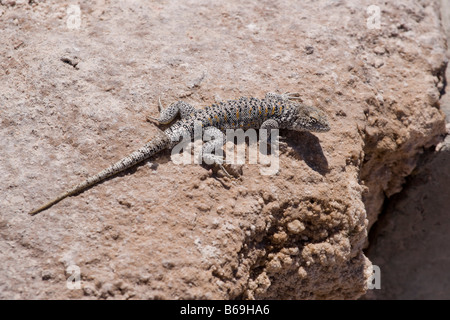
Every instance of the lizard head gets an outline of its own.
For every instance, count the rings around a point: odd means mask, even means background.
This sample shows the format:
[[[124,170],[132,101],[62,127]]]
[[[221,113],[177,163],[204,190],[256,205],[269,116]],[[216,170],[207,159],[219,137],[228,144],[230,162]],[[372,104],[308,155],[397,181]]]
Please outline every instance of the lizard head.
[[[293,130],[300,131],[323,132],[329,131],[330,127],[327,119],[327,115],[322,111],[314,107],[309,106],[301,104],[297,104],[296,113],[296,118],[293,125]]]

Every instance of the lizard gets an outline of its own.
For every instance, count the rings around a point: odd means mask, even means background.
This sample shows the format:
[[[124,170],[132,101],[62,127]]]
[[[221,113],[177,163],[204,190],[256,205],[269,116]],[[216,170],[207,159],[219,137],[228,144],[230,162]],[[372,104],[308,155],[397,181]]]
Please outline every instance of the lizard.
[[[171,124],[179,114],[180,119],[149,141],[145,145],[98,173],[89,177],[84,181],[72,187],[57,197],[38,208],[31,211],[29,215],[34,215],[49,208],[64,199],[77,194],[104,180],[132,167],[166,149],[172,149],[179,141],[181,137],[187,134],[192,138],[195,123],[200,123],[204,132],[216,138],[203,144],[202,149],[203,159],[210,163],[217,163],[227,173],[219,160],[210,153],[218,147],[222,147],[225,142],[225,129],[267,129],[269,134],[271,129],[285,129],[297,131],[325,132],[330,130],[327,116],[325,112],[315,107],[306,105],[300,102],[299,94],[295,93],[278,94],[274,93],[267,93],[264,98],[247,97],[215,103],[202,109],[197,109],[183,101],[174,102],[166,108],[163,108],[159,99],[160,118],[147,117],[151,120],[155,120],[159,124]]]

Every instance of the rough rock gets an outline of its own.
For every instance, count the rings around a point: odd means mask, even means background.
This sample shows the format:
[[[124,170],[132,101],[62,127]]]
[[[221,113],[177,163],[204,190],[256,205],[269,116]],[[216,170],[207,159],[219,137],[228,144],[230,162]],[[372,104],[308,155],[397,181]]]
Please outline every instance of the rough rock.
[[[361,177],[369,191],[364,197],[369,223],[369,228],[376,220],[385,200],[400,191],[405,180],[415,167],[423,150],[437,144],[445,133],[445,125],[439,107],[440,92],[443,88],[444,75],[447,62],[445,55],[445,36],[440,27],[438,4],[433,2],[413,2],[396,4],[402,19],[393,23],[387,40],[381,39],[392,64],[406,63],[403,70],[390,67],[372,81],[377,83],[381,91],[365,101],[371,106],[364,111],[369,125],[366,130],[364,150],[365,156],[361,172]],[[418,73],[421,68],[425,73]],[[429,53],[421,56],[425,51]],[[434,108],[424,107],[430,105]],[[426,66],[424,69],[418,66]]]
[[[428,151],[420,161],[417,168],[408,179],[405,187],[400,194],[394,196],[389,203],[385,211],[374,228],[371,242],[368,252],[368,256],[372,262],[380,268],[380,290],[369,290],[364,299],[448,299],[450,290],[450,275],[447,268],[450,262],[449,251],[450,236],[448,232],[450,227],[449,216],[449,210],[450,188],[448,184],[450,180],[450,137],[448,135],[439,152]]]
[[[372,263],[363,254],[368,228],[376,219],[385,198],[399,191],[405,177],[411,173],[423,148],[436,144],[445,131],[443,115],[438,104],[445,66],[445,41],[441,32],[437,2],[405,0],[380,4],[381,28],[369,29],[368,1],[228,1],[224,2],[184,1],[151,2],[135,0],[108,4],[104,1],[82,2],[73,8],[56,1],[1,1],[2,36],[0,40],[1,117],[0,134],[1,215],[0,220],[0,298],[175,299],[181,298],[256,299],[356,299],[366,291]],[[281,132],[287,143],[281,150],[279,174],[262,177],[258,165],[245,164],[240,177],[230,180],[202,165],[174,165],[169,152],[62,202],[32,218],[26,212],[139,147],[158,131],[155,126],[144,121],[148,114],[156,115],[159,94],[165,104],[180,99],[202,107],[217,100],[289,91],[300,92],[304,103],[318,106],[330,114],[332,132],[320,134]]]
[[[401,192],[392,197],[387,203],[377,224],[372,228],[370,236],[371,241],[367,253],[370,260],[380,268],[380,290],[370,290],[363,299],[448,299],[450,290],[450,276],[448,271],[450,243],[449,228],[450,182],[450,135],[445,140],[437,146],[426,150],[419,160],[418,165],[407,179],[404,187]],[[442,21],[448,42],[450,38],[450,5],[448,1],[442,0],[441,13]],[[441,108],[447,116],[447,127],[450,132],[450,97],[447,86],[444,90],[439,102]],[[446,80],[450,78],[450,72],[447,67],[446,74]],[[450,57],[450,52],[447,50],[447,58]]]

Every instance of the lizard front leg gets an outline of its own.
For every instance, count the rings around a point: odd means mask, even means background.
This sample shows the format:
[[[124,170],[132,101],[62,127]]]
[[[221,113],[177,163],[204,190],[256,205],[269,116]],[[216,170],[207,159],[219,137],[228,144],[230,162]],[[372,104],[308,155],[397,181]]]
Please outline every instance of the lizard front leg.
[[[224,133],[216,127],[211,126],[207,127],[203,130],[203,140],[207,139],[209,141],[203,142],[202,151],[202,159],[208,164],[212,164],[214,163],[219,164],[223,164],[223,155],[219,154],[222,148],[226,141]],[[217,153],[212,154],[213,150]],[[209,139],[214,138],[211,140]]]
[[[277,121],[273,119],[268,119],[261,124],[260,130],[267,130],[267,143],[269,143],[270,138],[272,129],[278,129],[279,127],[279,125]]]
[[[219,129],[215,127],[211,126],[204,129],[203,134],[204,140],[212,138],[214,139],[204,142],[202,149],[202,160],[204,160],[206,164],[215,164],[219,166],[224,172],[227,176],[231,178],[231,176],[225,168],[223,164],[224,161],[222,153],[223,152],[222,147],[226,142],[226,138],[224,133]],[[215,150],[215,154],[211,153]]]
[[[277,121],[273,119],[268,119],[261,124],[260,130],[267,130],[267,134],[265,142],[269,145],[272,146],[271,137],[271,130],[274,129],[279,129],[279,125]],[[278,139],[279,139],[278,142],[279,146],[283,148],[286,148],[286,143],[279,140],[283,139],[283,137],[279,136]]]
[[[187,117],[192,114],[197,110],[192,106],[184,101],[180,101],[173,103],[166,108],[163,108],[162,104],[160,99],[158,99],[158,103],[160,114],[159,118],[154,118],[150,116],[147,117],[148,120],[157,122],[160,124],[168,124],[172,122],[179,113],[182,119],[188,118]]]

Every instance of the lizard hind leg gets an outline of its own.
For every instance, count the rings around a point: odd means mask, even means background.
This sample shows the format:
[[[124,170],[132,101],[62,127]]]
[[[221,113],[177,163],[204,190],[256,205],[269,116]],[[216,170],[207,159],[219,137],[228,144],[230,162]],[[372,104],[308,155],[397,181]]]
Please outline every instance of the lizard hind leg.
[[[159,123],[160,124],[169,124],[175,119],[178,114],[180,114],[181,118],[184,119],[191,115],[191,114],[195,113],[196,109],[194,107],[183,101],[180,101],[173,103],[166,108],[162,106],[161,100],[159,97],[158,104],[160,114],[159,118],[155,118],[150,116],[147,117],[147,120]]]

